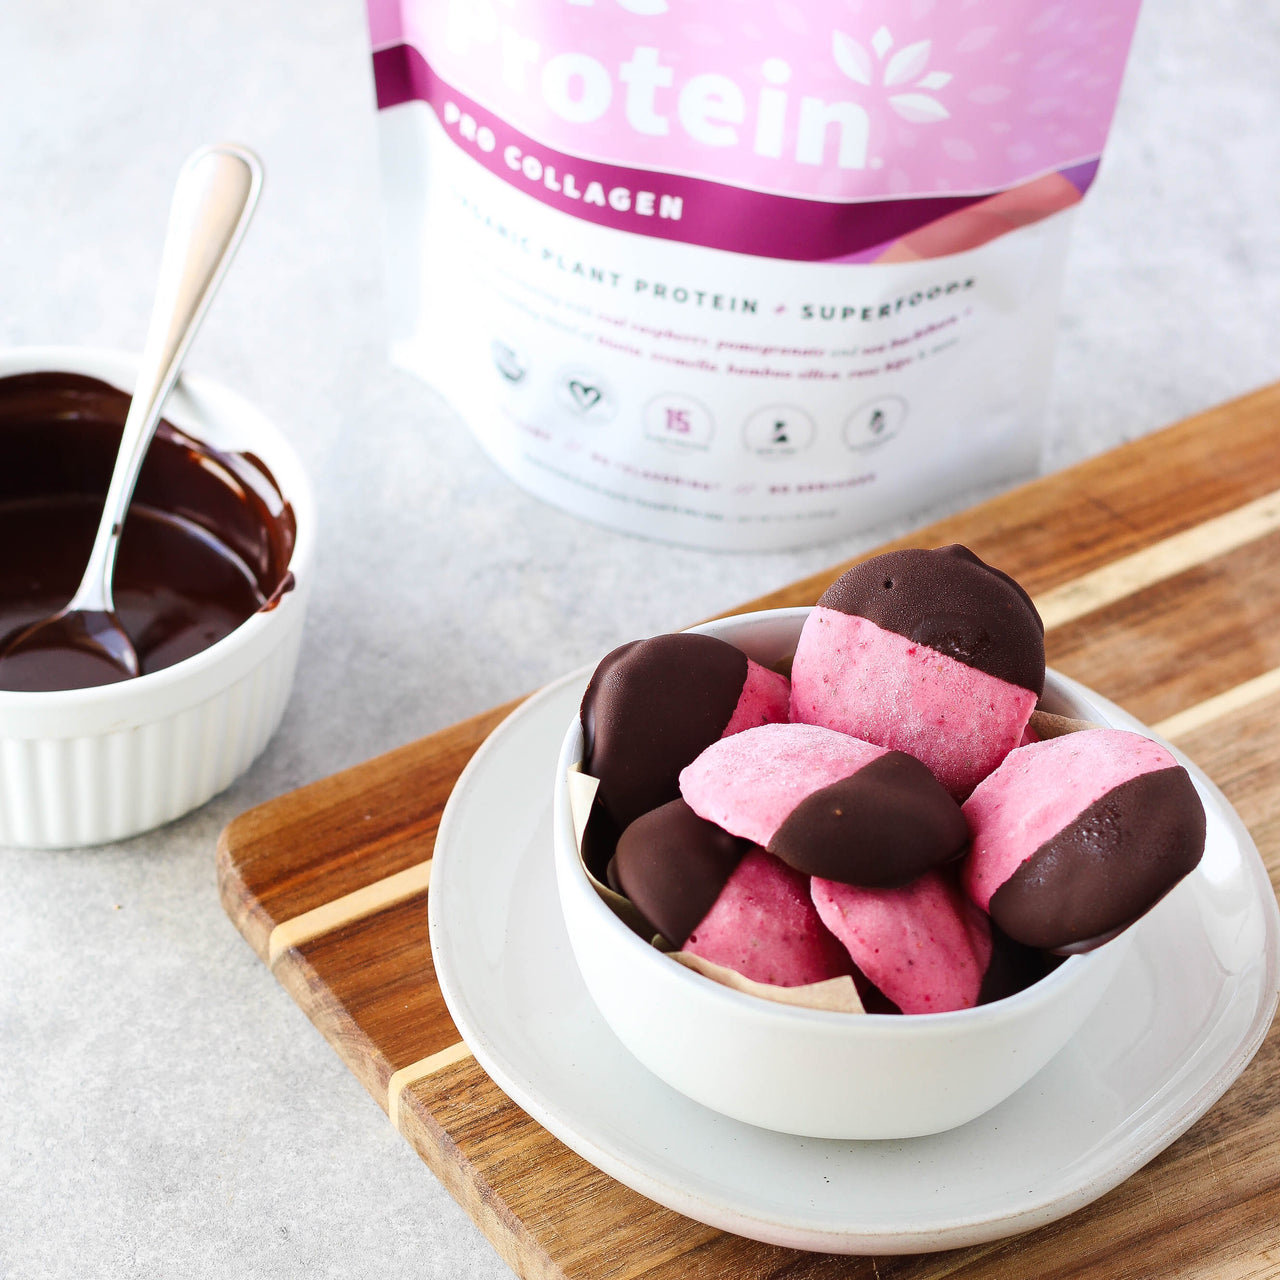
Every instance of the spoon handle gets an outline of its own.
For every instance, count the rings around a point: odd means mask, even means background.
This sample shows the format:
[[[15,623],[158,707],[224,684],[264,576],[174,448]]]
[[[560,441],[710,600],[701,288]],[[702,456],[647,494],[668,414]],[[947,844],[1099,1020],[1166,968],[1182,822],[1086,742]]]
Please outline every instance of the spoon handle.
[[[263,167],[249,149],[224,143],[197,149],[184,163],[176,184],[162,257],[154,307],[123,435],[91,555],[70,609],[113,612],[112,583],[120,534],[145,456],[187,351],[249,223],[261,189]]]

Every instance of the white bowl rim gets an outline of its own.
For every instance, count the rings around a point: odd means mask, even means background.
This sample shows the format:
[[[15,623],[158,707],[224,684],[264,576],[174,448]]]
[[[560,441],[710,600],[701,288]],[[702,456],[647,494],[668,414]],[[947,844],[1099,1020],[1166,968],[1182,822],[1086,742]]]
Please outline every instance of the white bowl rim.
[[[666,962],[660,972],[709,999],[725,999],[740,1010],[798,1025],[850,1029],[857,1028],[873,1036],[890,1035],[945,1036],[961,1029],[968,1031],[1020,1018],[1034,1006],[1053,1001],[1061,987],[1073,985],[1102,957],[1105,961],[1118,960],[1130,930],[1089,952],[1071,955],[1048,974],[1015,994],[968,1009],[909,1015],[882,1013],[851,1014],[834,1010],[822,1010],[773,1002],[719,984],[675,962]],[[602,900],[587,879],[578,856],[569,857],[573,839],[564,779],[570,766],[581,761],[581,721],[575,716],[564,737],[557,765],[556,790],[556,847],[574,876],[573,891],[590,897],[588,909],[609,917],[605,927],[616,929],[622,945],[633,949],[640,964],[651,965],[668,958],[626,926]],[[696,634],[717,631],[724,623],[807,618],[812,608],[803,606],[731,615],[685,629]],[[1051,668],[1046,668],[1046,689],[1052,679],[1056,691],[1073,692],[1082,687]]]
[[[187,387],[197,394],[207,391],[230,403],[239,422],[245,423],[256,438],[261,437],[271,458],[263,458],[295,514],[295,541],[286,570],[294,574],[295,584],[271,609],[263,608],[210,647],[165,668],[132,679],[95,687],[40,692],[0,690],[0,712],[63,708],[122,708],[144,693],[157,693],[193,678],[233,657],[255,642],[260,632],[273,624],[273,613],[287,604],[311,570],[314,556],[316,518],[314,493],[297,452],[282,431],[255,405],[217,380],[183,371],[175,388]],[[98,371],[86,374],[114,384],[112,374],[100,372],[103,365],[117,369],[117,378],[137,368],[138,354],[117,349],[70,345],[36,345],[0,348],[0,378],[28,372],[83,372],[82,366],[91,365]],[[289,479],[285,484],[275,463],[281,457]],[[188,425],[180,428],[199,439],[199,432]]]

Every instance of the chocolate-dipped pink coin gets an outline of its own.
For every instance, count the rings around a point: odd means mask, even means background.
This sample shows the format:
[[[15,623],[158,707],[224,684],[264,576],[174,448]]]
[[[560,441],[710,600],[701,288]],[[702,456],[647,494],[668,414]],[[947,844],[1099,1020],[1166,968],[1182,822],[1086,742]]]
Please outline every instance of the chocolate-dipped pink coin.
[[[789,684],[784,677],[757,664],[729,643],[708,635],[679,633],[632,642],[612,651],[599,663],[582,700],[581,717],[584,734],[584,770],[600,780],[598,800],[619,830],[643,814],[678,797],[678,772],[714,741],[747,728],[788,718]]]
[[[733,970],[754,981],[785,987],[802,986],[855,972],[847,953],[822,923],[810,897],[808,878],[762,850],[756,849],[746,855],[727,880],[717,899],[683,944],[682,950]]]
[[[972,832],[972,849],[961,873],[966,892],[1013,940],[1060,953],[1088,950],[1110,939],[1144,914],[1198,864],[1205,845],[1205,812],[1189,776],[1164,747],[1140,735],[1115,729],[1091,729],[1021,747],[973,791],[963,810]]]
[[[879,555],[847,572],[824,593],[803,628],[792,668],[791,719],[830,728],[906,753],[924,762],[953,795],[962,799],[1018,745],[1043,687],[1045,666],[1042,622],[1024,589],[960,545],[934,550],[908,549]]]
[[[769,724],[715,742],[680,774],[681,794],[695,813],[736,835],[755,842],[803,874],[869,886],[898,886],[963,854],[969,833],[959,807],[924,765],[908,756],[819,726],[800,724]]]
[[[681,798],[643,814],[623,831],[607,871],[610,884],[632,902],[657,933],[678,949],[709,911],[746,852],[753,847],[749,844],[696,815]]]

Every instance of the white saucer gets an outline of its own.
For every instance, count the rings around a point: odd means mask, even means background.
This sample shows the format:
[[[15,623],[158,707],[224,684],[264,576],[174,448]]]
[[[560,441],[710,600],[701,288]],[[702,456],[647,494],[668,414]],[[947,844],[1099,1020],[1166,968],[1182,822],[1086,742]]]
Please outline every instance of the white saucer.
[[[1209,838],[1202,866],[1139,925],[1125,968],[1072,1043],[1012,1098],[973,1122],[949,1133],[904,1141],[854,1142],[795,1138],[726,1119],[675,1093],[635,1061],[598,1016],[574,963],[558,905],[552,864],[551,801],[556,754],[590,675],[586,670],[564,678],[527,701],[491,735],[460,778],[443,816],[435,848],[429,912],[435,971],[451,1015],[482,1066],[515,1102],[580,1156],[632,1189],[690,1218],[762,1241],[810,1250],[875,1254],[922,1252],[983,1242],[1036,1227],[1079,1209],[1125,1179],[1176,1139],[1224,1093],[1262,1043],[1276,1006],[1280,971],[1280,917],[1265,869],[1244,827],[1221,793],[1190,764],[1208,814]],[[1128,715],[1084,690],[1112,725],[1140,728]]]

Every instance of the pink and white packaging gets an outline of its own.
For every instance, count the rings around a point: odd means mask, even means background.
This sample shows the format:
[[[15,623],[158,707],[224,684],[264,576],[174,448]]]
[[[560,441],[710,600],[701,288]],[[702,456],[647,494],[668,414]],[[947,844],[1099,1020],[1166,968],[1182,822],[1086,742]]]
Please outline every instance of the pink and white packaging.
[[[1030,472],[1037,467],[1063,260],[1073,209],[1093,179],[1115,104],[1139,0],[831,0],[717,3],[712,0],[368,0],[387,196],[394,359],[442,389],[501,468],[536,495],[610,527],[685,544],[726,549],[771,549],[813,543],[907,511],[964,487]]]

